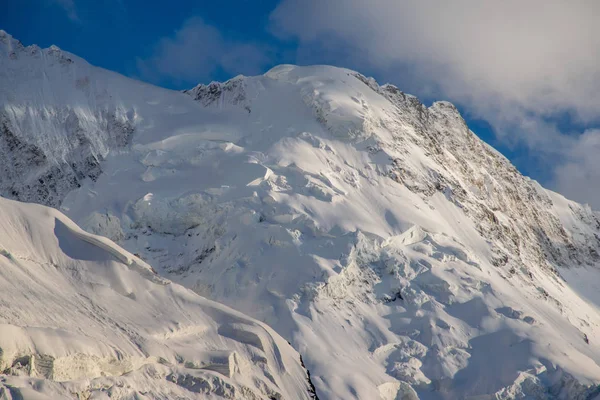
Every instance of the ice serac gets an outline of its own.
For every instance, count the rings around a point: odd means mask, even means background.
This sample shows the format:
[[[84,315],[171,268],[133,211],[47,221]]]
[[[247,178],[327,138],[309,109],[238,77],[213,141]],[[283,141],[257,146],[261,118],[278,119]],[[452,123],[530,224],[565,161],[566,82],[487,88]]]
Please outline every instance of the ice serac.
[[[117,399],[162,398],[192,399],[203,398],[248,399],[311,399],[309,381],[299,356],[288,343],[263,324],[217,303],[204,299],[193,292],[156,275],[146,263],[104,238],[86,233],[58,211],[40,205],[26,204],[0,198],[0,387],[0,399],[113,398]]]
[[[28,127],[58,120],[55,116],[40,117],[42,110],[60,105],[91,116],[102,109],[117,110],[129,120],[132,132],[124,146],[106,139],[108,130],[82,128],[92,143],[104,143],[95,177],[81,177],[74,186],[54,195],[55,203],[42,196],[33,200],[55,205],[90,232],[109,237],[156,268],[158,273],[214,300],[220,301],[270,325],[300,352],[320,399],[592,399],[600,393],[600,297],[598,293],[600,250],[600,222],[597,213],[547,190],[518,172],[510,162],[471,132],[454,106],[442,101],[427,107],[414,97],[350,70],[325,66],[300,67],[283,64],[258,77],[237,77],[227,82],[202,85],[182,93],[156,88],[88,65],[85,61],[63,52],[81,74],[76,78],[66,73],[70,67],[43,64],[23,49],[16,58],[4,54],[1,63],[23,66],[0,69],[0,82],[16,95],[2,97],[3,110],[32,108],[25,113],[12,112],[10,133],[24,144],[15,147],[32,159],[41,158],[27,146],[36,146],[48,160],[62,150]],[[64,79],[54,97],[38,97],[24,66],[49,80]],[[218,327],[220,336],[242,338],[260,350],[254,330],[238,335],[236,322]],[[81,96],[74,82],[88,76],[92,97]],[[3,195],[26,180],[2,177]],[[64,125],[56,125],[57,137],[70,137]],[[36,163],[21,176],[36,176]],[[56,68],[56,76],[37,71]]]

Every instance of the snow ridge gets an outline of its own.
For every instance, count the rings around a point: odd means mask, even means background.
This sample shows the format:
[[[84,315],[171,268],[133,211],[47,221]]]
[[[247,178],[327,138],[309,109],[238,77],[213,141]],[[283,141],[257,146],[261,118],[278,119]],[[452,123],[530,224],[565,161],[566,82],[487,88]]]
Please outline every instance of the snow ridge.
[[[59,212],[42,206],[26,204],[0,199],[0,215],[3,221],[0,231],[0,289],[2,293],[0,328],[0,392],[4,398],[94,398],[98,396],[125,399],[141,396],[192,399],[205,396],[234,399],[311,398],[307,378],[298,356],[286,342],[265,326],[221,305],[204,299],[183,288],[155,275],[148,265],[108,240],[84,232]]]

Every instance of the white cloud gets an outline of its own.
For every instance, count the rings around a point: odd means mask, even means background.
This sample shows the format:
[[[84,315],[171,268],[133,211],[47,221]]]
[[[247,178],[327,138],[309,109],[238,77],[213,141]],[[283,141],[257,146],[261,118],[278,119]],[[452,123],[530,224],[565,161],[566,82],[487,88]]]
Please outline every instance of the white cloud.
[[[169,37],[162,38],[156,45],[153,53],[149,58],[137,60],[138,69],[143,77],[152,81],[159,81],[165,77],[180,82],[194,84],[206,79],[219,68],[232,75],[241,73],[250,75],[260,73],[269,61],[268,50],[257,44],[225,39],[221,33],[214,27],[205,23],[201,18],[195,17],[186,21],[179,30]]]
[[[422,0],[418,1],[398,0],[331,0],[327,1],[285,0],[274,12],[272,18],[279,32],[295,36],[305,43],[333,35],[360,50],[360,57],[367,57],[372,64],[384,67],[397,62],[408,64],[425,71],[428,77],[435,72],[434,78],[443,90],[464,98],[493,94],[501,96],[501,100],[510,100],[543,114],[569,108],[584,119],[597,118],[600,95],[593,87],[600,75],[600,37],[597,26],[600,13],[600,1],[532,0],[492,0]],[[488,102],[500,101],[489,98]]]
[[[567,116],[579,124],[592,127],[600,121],[600,33],[597,27],[600,13],[600,2],[593,0],[452,0],[370,0],[284,0],[271,15],[272,29],[279,37],[298,39],[300,55],[323,43],[342,54],[353,64],[384,72],[402,71],[410,90],[422,93],[428,91],[463,105],[473,117],[485,119],[493,125],[500,139],[508,143],[520,142],[544,155],[556,165],[566,161],[571,168],[596,170],[600,163],[593,160],[579,162],[573,156],[589,137],[589,133],[578,138],[559,129],[556,121]],[[557,171],[557,186],[568,195],[589,201],[593,193],[583,193],[580,185],[563,185],[559,179],[568,169]],[[600,197],[596,198],[595,206],[600,207]],[[591,170],[581,175],[590,177]]]

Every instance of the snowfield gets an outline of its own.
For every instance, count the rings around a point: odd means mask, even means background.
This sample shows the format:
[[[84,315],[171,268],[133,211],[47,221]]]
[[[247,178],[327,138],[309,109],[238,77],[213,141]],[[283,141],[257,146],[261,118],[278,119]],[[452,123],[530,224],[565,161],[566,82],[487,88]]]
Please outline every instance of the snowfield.
[[[600,399],[600,217],[588,207],[570,201],[521,175],[506,159],[471,132],[452,103],[438,102],[429,107],[391,85],[382,85],[354,71],[326,66],[300,67],[283,64],[258,77],[237,77],[224,83],[203,84],[183,93],[153,87],[89,65],[83,60],[58,49],[24,48],[6,33],[0,33],[0,156],[9,160],[0,179],[3,196],[55,206],[90,233],[110,238],[132,254],[96,236],[87,236],[68,223],[42,225],[55,246],[37,258],[52,263],[54,254],[63,254],[63,268],[88,283],[74,286],[98,296],[112,288],[84,318],[116,318],[120,330],[102,319],[92,324],[68,307],[52,313],[34,311],[25,326],[66,327],[88,339],[66,341],[85,350],[84,362],[71,359],[72,348],[49,354],[50,345],[35,353],[62,361],[63,368],[45,381],[48,388],[77,392],[63,382],[103,382],[105,388],[125,380],[133,392],[151,380],[156,399],[173,388],[167,377],[184,367],[186,376],[200,376],[196,366],[208,351],[235,352],[241,373],[216,375],[245,398],[244,386],[258,391],[278,390],[282,399],[308,396],[307,380],[294,352],[270,328],[162,280],[168,279],[268,324],[301,354],[320,399]],[[15,295],[0,294],[17,320],[29,313],[15,309],[22,284],[29,290],[25,304],[37,305],[36,296],[67,296],[64,282],[38,287],[29,282],[4,285]],[[105,371],[108,351],[90,337],[109,341],[138,372],[100,377],[88,371]],[[87,260],[81,242],[118,261]],[[0,332],[3,354],[10,354],[16,332]],[[14,228],[34,235],[33,219],[14,223]],[[53,333],[35,331],[40,342],[53,343]],[[17,255],[21,238],[5,248]],[[42,210],[4,200],[0,205]],[[188,312],[203,329],[189,328]],[[7,374],[6,381],[30,382]],[[251,353],[260,348],[262,363]],[[153,356],[168,363],[143,361]],[[169,308],[174,302],[192,309]],[[36,375],[22,366],[21,375]]]

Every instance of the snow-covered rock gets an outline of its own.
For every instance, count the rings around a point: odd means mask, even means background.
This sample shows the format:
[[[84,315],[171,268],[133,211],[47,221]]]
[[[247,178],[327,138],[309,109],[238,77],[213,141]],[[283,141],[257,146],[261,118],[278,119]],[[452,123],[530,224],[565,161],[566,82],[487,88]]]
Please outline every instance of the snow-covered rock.
[[[119,115],[129,116],[132,132],[124,146],[110,142],[108,130],[84,130],[92,143],[104,143],[95,176],[76,181],[80,188],[55,194],[56,202],[38,198],[47,204],[60,204],[63,211],[91,232],[107,235],[155,267],[158,273],[212,299],[231,306],[270,325],[302,354],[320,399],[513,399],[586,399],[595,397],[600,379],[600,296],[596,293],[600,276],[600,220],[589,207],[574,203],[521,175],[510,162],[471,132],[452,103],[438,102],[429,107],[391,85],[382,85],[351,70],[324,66],[302,67],[281,65],[258,77],[237,77],[227,82],[201,85],[184,93],[163,90],[93,67],[66,52],[76,67],[38,65],[35,56],[21,49],[16,57],[3,56],[2,64],[23,63],[33,69],[74,68],[93,81],[93,97],[106,93],[100,109],[87,96],[81,101],[72,76],[61,71],[60,101],[46,96],[34,104],[37,93],[28,85],[33,79],[14,68],[0,76],[0,83],[21,97],[2,97],[4,109],[68,107],[95,115],[99,109],[122,110]],[[22,129],[10,129],[14,136],[48,156],[64,150]],[[25,117],[14,118],[11,126],[28,126]],[[5,177],[3,185],[8,188],[20,181]],[[55,130],[65,137],[71,135],[61,124]]]

